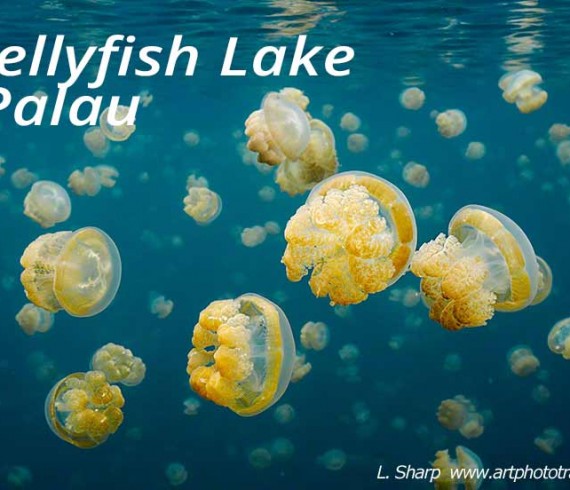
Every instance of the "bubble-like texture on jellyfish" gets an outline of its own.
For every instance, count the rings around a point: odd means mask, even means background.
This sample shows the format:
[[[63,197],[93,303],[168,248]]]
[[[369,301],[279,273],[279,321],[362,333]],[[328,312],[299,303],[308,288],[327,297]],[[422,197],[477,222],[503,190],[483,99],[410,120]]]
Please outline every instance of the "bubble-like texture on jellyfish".
[[[439,133],[446,138],[453,138],[459,136],[466,130],[467,124],[467,119],[465,115],[461,110],[455,109],[450,109],[438,114],[435,120]]]
[[[192,343],[194,347],[188,354],[187,372],[190,377],[190,385],[194,391],[204,398],[226,407],[242,416],[252,416],[264,411],[278,401],[285,391],[289,383],[295,359],[295,345],[289,322],[281,309],[269,300],[258,295],[247,293],[235,299],[214,301],[200,313],[199,321],[194,328]]]
[[[345,172],[327,179],[314,188],[306,202],[289,221],[285,230],[287,245],[282,261],[286,265],[287,276],[291,281],[298,282],[313,269],[309,284],[315,296],[320,297],[329,296],[332,304],[348,305],[362,302],[371,294],[384,290],[405,273],[416,245],[416,225],[412,210],[404,194],[390,182],[374,175],[361,172]]]
[[[24,201],[24,214],[39,224],[44,228],[48,228],[53,226],[57,223],[65,222],[70,217],[71,211],[71,204],[69,196],[67,192],[63,187],[56,183],[51,181],[38,181],[33,184]]]
[[[459,210],[449,223],[448,236],[441,234],[434,240],[421,246],[414,256],[410,270],[421,279],[421,289],[430,311],[430,318],[449,330],[459,330],[466,327],[484,326],[493,316],[495,311],[518,311],[529,305],[536,295],[538,288],[538,265],[532,246],[523,231],[508,217],[492,209],[470,204]]]
[[[521,113],[530,113],[535,111],[542,107],[546,102],[548,98],[548,93],[536,86],[544,82],[540,74],[531,70],[521,70],[513,73],[508,73],[502,76],[498,84],[503,93],[504,100],[511,104],[515,104]]]
[[[456,490],[459,485],[463,485],[466,490],[477,490],[481,487],[482,481],[482,476],[477,477],[476,471],[482,469],[483,465],[481,459],[471,450],[463,446],[457,446],[455,451],[456,459],[451,458],[448,450],[437,451],[435,459],[432,463],[433,468],[439,469],[440,473],[434,484],[435,490]],[[456,476],[461,471],[464,476],[461,480]]]
[[[142,359],[133,355],[132,351],[120,345],[112,343],[108,343],[96,351],[91,360],[90,369],[103,372],[110,383],[120,383],[126,386],[135,386],[141,383],[145,376],[146,372],[146,367]]]
[[[552,328],[548,336],[548,347],[553,353],[561,355],[565,360],[570,360],[570,316],[557,322]]]
[[[56,312],[63,309],[72,316],[83,317],[92,316],[104,310],[111,302],[115,296],[121,280],[121,260],[117,247],[107,234],[95,227],[86,227],[73,232],[67,231],[41,235],[26,248],[20,260],[24,270],[21,275],[21,282],[24,287],[26,295],[31,302],[40,307],[51,312]]]
[[[26,303],[17,314],[15,318],[22,331],[28,335],[33,335],[37,332],[44,333],[50,330],[54,322],[53,314],[43,309],[38,307],[31,303]]]
[[[63,440],[75,446],[83,449],[95,447],[105,442],[110,435],[116,432],[123,420],[123,414],[121,410],[124,404],[124,399],[119,387],[108,383],[103,373],[98,371],[91,371],[84,373],[73,373],[56,383],[47,396],[45,404],[45,416],[48,424],[53,433]]]
[[[109,120],[109,108],[106,108],[101,114],[99,120],[99,125],[101,130],[105,137],[112,141],[119,142],[127,141],[136,130],[136,125],[134,124],[130,125],[125,122],[121,124],[114,125]],[[117,121],[125,121],[130,109],[128,107],[120,105],[116,107],[114,118]]]
[[[119,173],[117,169],[108,165],[100,165],[93,167],[88,166],[81,170],[76,170],[71,173],[68,179],[68,186],[76,194],[81,196],[86,195],[92,197],[98,194],[102,187],[111,188],[115,186]]]
[[[457,430],[465,437],[469,439],[478,437],[482,435],[484,431],[484,421],[482,415],[478,413],[474,404],[468,399],[461,395],[457,395],[452,399],[443,400],[439,406],[436,414],[439,422],[443,427],[449,430]]]
[[[184,206],[184,211],[188,216],[192,217],[197,224],[206,225],[212,222],[218,217],[222,210],[222,201],[220,196],[215,192],[206,187],[189,187],[188,194],[183,200]]]

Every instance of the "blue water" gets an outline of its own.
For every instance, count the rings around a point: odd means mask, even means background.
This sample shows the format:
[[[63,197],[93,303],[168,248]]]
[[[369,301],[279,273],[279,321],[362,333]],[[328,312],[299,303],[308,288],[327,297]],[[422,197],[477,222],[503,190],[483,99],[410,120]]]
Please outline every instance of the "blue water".
[[[27,300],[19,281],[21,252],[44,231],[21,213],[26,190],[14,190],[8,176],[22,166],[64,186],[71,171],[99,163],[82,144],[83,129],[68,124],[23,128],[16,125],[11,110],[0,111],[0,152],[6,159],[6,175],[0,179],[0,227],[1,331],[0,336],[0,488],[12,488],[6,478],[14,466],[27,466],[34,477],[29,489],[167,489],[166,466],[173,461],[184,464],[190,476],[181,488],[206,489],[252,488],[431,488],[427,482],[376,482],[379,464],[391,469],[401,464],[428,466],[436,451],[464,445],[479,454],[485,467],[566,465],[570,457],[568,442],[553,455],[542,453],[532,442],[546,427],[555,427],[570,441],[568,382],[569,364],[549,351],[545,341],[552,324],[570,314],[565,293],[570,287],[567,245],[570,235],[570,189],[568,169],[561,166],[547,135],[552,123],[570,123],[569,54],[570,5],[562,0],[548,2],[356,1],[198,1],[14,1],[0,18],[1,46],[20,45],[32,50],[38,34],[66,34],[66,43],[83,48],[117,33],[136,35],[139,44],[168,46],[176,33],[201,50],[195,76],[140,78],[109,75],[98,95],[131,97],[145,88],[155,97],[150,107],[138,109],[136,133],[126,142],[114,144],[104,162],[120,170],[117,186],[92,198],[72,195],[72,218],[49,231],[95,226],[105,230],[117,244],[122,257],[123,279],[115,301],[101,315],[81,320],[59,312],[51,332],[25,336],[13,318]],[[422,304],[410,309],[389,300],[389,291],[374,295],[341,319],[324,299],[315,299],[306,282],[290,283],[280,262],[286,243],[281,233],[250,249],[240,244],[239,229],[275,220],[283,227],[306,197],[281,194],[271,177],[243,164],[233,136],[267,92],[287,86],[299,87],[312,99],[308,110],[319,118],[323,104],[334,104],[333,116],[326,120],[335,133],[341,170],[363,170],[381,175],[403,189],[413,208],[438,206],[436,217],[418,220],[419,245],[445,231],[450,218],[461,206],[476,203],[503,211],[524,229],[538,254],[550,263],[556,279],[551,297],[542,305],[513,314],[498,314],[487,327],[451,333],[430,321]],[[193,327],[201,310],[214,300],[250,291],[272,298],[285,310],[297,339],[305,321],[323,321],[330,327],[331,341],[324,351],[307,353],[313,371],[299,383],[290,386],[280,402],[293,405],[297,416],[288,426],[275,423],[272,409],[250,419],[203,400],[198,417],[183,414],[183,400],[192,395],[185,370]],[[141,385],[125,389],[125,421],[116,434],[95,450],[79,450],[55,437],[44,420],[44,400],[54,382],[69,373],[87,370],[92,353],[108,341],[125,345],[146,362],[147,376]],[[293,47],[299,34],[307,34],[310,45],[349,45],[355,50],[351,76],[221,78],[219,73],[228,37],[240,37],[236,63],[249,68],[255,51],[268,43]],[[497,83],[506,66],[530,67],[542,74],[550,99],[538,112],[524,116],[502,99]],[[468,440],[439,426],[435,413],[440,401],[462,393],[493,414],[480,438]],[[198,226],[182,212],[186,177],[195,172],[205,176],[224,201],[221,216],[206,228]],[[247,461],[251,449],[268,446],[276,437],[287,437],[296,447],[292,459],[257,470]],[[459,108],[468,116],[467,132],[449,141],[439,136],[429,111]],[[530,345],[541,362],[539,373],[526,378],[515,377],[508,368],[507,351],[518,344]],[[2,81],[16,99],[41,89],[54,98],[64,72],[53,78],[24,76]],[[349,152],[338,120],[348,110],[358,115],[371,145],[359,155]],[[348,342],[360,347],[358,383],[341,378],[338,350]],[[402,180],[402,165],[413,159],[427,166],[432,180],[426,189],[416,189]],[[402,88],[419,83],[428,98],[418,112],[404,110],[397,100]],[[149,313],[149,292],[157,290],[175,302],[173,314],[161,321]],[[347,453],[347,464],[338,472],[327,471],[316,459],[334,447]],[[54,364],[52,375],[40,380],[29,358],[39,351]],[[469,141],[484,141],[488,155],[473,163],[462,156]],[[352,407],[359,402],[368,406],[372,417],[365,425],[356,422]],[[549,402],[537,405],[530,392],[541,383],[552,392]],[[525,482],[516,488],[570,488],[567,482]],[[458,372],[444,370],[444,358],[452,352],[463,358]],[[263,203],[256,193],[266,184],[276,189],[276,200]],[[191,149],[182,140],[186,130],[199,131],[201,144]],[[533,178],[524,178],[516,158],[528,155]],[[419,281],[409,273],[393,287],[419,287]],[[83,78],[70,92],[70,100],[86,93]],[[404,338],[400,350],[390,349],[389,342],[395,335]],[[406,140],[395,137],[399,125],[412,130]],[[511,488],[513,483],[486,483],[483,488]],[[406,420],[403,430],[392,426],[396,416]],[[172,246],[172,237],[181,237],[183,246]],[[148,172],[148,182],[139,181],[142,172]],[[402,158],[389,158],[396,148]],[[534,143],[546,138],[543,149]]]

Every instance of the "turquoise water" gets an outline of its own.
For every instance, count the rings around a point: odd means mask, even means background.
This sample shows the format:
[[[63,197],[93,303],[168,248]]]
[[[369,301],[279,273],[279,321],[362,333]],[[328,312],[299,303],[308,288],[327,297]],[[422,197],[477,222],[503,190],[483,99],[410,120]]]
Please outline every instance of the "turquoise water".
[[[101,44],[112,34],[136,35],[137,45],[169,46],[175,33],[200,50],[195,76],[184,77],[182,63],[173,77],[117,77],[118,59],[113,59],[106,82],[96,95],[130,97],[146,89],[154,96],[150,106],[138,109],[136,133],[126,142],[113,144],[105,159],[95,159],[82,143],[84,129],[64,122],[58,126],[18,127],[11,109],[0,111],[6,174],[0,180],[0,269],[2,304],[0,422],[2,437],[0,488],[13,488],[7,479],[15,466],[27,466],[33,477],[29,489],[170,488],[164,472],[171,461],[184,464],[190,476],[180,488],[430,488],[426,481],[377,482],[378,465],[390,471],[402,464],[427,467],[437,451],[464,444],[479,455],[485,467],[564,465],[568,462],[568,442],[551,455],[541,452],[532,442],[546,427],[555,427],[568,439],[567,361],[551,353],[545,341],[552,324],[570,314],[564,293],[570,286],[566,246],[570,232],[570,180],[547,136],[552,123],[569,123],[568,53],[570,10],[566,2],[389,2],[278,1],[269,2],[201,1],[84,1],[15,1],[0,19],[1,47],[19,45],[33,51],[38,34],[65,34],[67,43],[80,49]],[[300,88],[311,100],[308,111],[318,118],[325,103],[335,107],[327,122],[335,133],[340,169],[374,172],[400,187],[417,213],[419,245],[446,231],[449,220],[462,205],[479,204],[500,210],[518,223],[555,273],[553,293],[544,304],[512,314],[497,314],[487,327],[448,333],[430,319],[421,303],[410,309],[390,299],[390,290],[372,296],[340,317],[325,299],[315,299],[306,281],[290,283],[280,262],[286,243],[282,233],[251,249],[240,244],[240,229],[275,220],[283,228],[307,196],[288,197],[268,176],[242,161],[235,134],[266,93],[288,86]],[[184,367],[198,313],[214,300],[252,291],[278,302],[288,316],[298,347],[300,327],[307,321],[323,321],[329,326],[331,341],[325,350],[306,354],[313,371],[288,389],[279,403],[290,403],[297,413],[291,424],[279,425],[270,409],[254,418],[242,418],[203,399],[197,416],[184,415],[184,399],[193,396]],[[22,167],[65,186],[71,171],[102,163],[115,166],[121,172],[116,186],[93,197],[71,195],[73,210],[69,220],[48,231],[74,230],[86,226],[100,227],[114,239],[121,253],[124,277],[114,302],[97,317],[79,319],[59,312],[49,333],[25,336],[13,318],[27,300],[19,281],[21,251],[44,230],[21,213],[26,191],[13,188],[9,174]],[[69,373],[87,370],[92,353],[108,341],[124,345],[145,361],[148,375],[138,387],[123,387],[125,420],[117,433],[96,449],[82,451],[56,438],[44,420],[44,400],[54,382]],[[256,50],[270,43],[293,48],[299,34],[308,34],[308,45],[350,45],[355,51],[350,77],[334,78],[323,72],[324,55],[314,58],[321,76],[224,78],[219,75],[228,38],[239,36],[235,64],[249,69]],[[526,116],[504,101],[496,84],[507,68],[531,68],[542,75],[549,99],[542,109]],[[481,437],[469,440],[440,426],[435,415],[440,401],[462,394],[492,413]],[[193,172],[205,176],[223,201],[223,213],[207,227],[199,226],[183,212],[186,177]],[[52,101],[67,74],[62,66],[55,78],[25,76],[1,80],[16,100],[41,88]],[[249,463],[250,452],[287,437],[296,448],[291,458],[258,470]],[[459,108],[467,115],[468,129],[456,139],[441,138],[429,111]],[[520,343],[530,346],[541,363],[538,372],[524,379],[511,374],[507,360],[509,350]],[[350,153],[339,120],[348,110],[359,116],[370,146],[362,153]],[[418,189],[402,180],[402,166],[411,160],[425,164],[432,176],[428,188]],[[352,343],[360,349],[357,380],[343,376],[339,348]],[[406,111],[397,98],[406,86],[421,86],[427,101],[420,111]],[[175,301],[172,314],[161,321],[149,312],[149,294],[155,290]],[[348,459],[341,471],[328,471],[317,460],[329,449],[343,449]],[[470,141],[484,141],[488,154],[480,161],[468,161],[463,154]],[[568,488],[568,482],[530,482],[516,484],[521,488]],[[86,93],[85,84],[94,74],[89,71],[69,92],[69,102]],[[534,401],[531,391],[542,383],[552,395],[544,405]],[[443,367],[449,353],[461,356],[461,368],[454,373]],[[409,273],[392,288],[419,288],[419,280]],[[182,139],[189,129],[200,133],[200,145],[190,148]],[[276,189],[274,202],[262,202],[257,192],[266,185]],[[512,488],[508,482],[485,482],[483,488]],[[40,353],[49,366],[40,373],[34,363]],[[395,134],[402,125],[411,131],[406,139]],[[422,218],[421,208],[432,206],[433,215]],[[370,415],[356,417],[364,404]],[[531,163],[516,163],[525,154]]]

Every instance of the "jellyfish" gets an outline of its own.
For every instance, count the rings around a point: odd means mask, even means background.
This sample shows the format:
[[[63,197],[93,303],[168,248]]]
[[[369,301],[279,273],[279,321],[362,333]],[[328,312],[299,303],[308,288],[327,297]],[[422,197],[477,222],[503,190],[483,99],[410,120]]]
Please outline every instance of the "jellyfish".
[[[306,377],[311,371],[312,367],[311,363],[306,362],[306,358],[305,354],[298,353],[295,358],[292,372],[290,381],[292,383],[296,383],[300,381]]]
[[[276,422],[282,425],[288,424],[294,420],[295,416],[295,411],[294,407],[289,404],[281,404],[276,407],[273,414],[274,418]]]
[[[545,404],[549,401],[551,394],[549,388],[542,384],[539,384],[533,388],[531,395],[534,401],[539,404]]]
[[[153,102],[154,98],[153,94],[150,93],[150,91],[145,89],[146,90],[142,90],[139,93],[140,100],[139,104],[144,108],[145,108],[149,107],[152,102]]]
[[[173,309],[174,304],[172,300],[168,300],[162,295],[155,294],[151,294],[150,305],[150,312],[158,318],[160,319],[164,319],[170,315]]]
[[[482,415],[478,413],[475,405],[468,399],[461,395],[457,395],[452,399],[443,400],[439,406],[437,412],[437,417],[440,424],[445,428],[449,430],[458,430],[464,437],[469,439],[478,437],[482,435],[484,431],[484,420]]]
[[[112,141],[119,142],[127,141],[136,129],[136,125],[127,123],[130,111],[130,107],[118,105],[116,108],[114,116],[114,121],[125,121],[118,124],[112,124],[109,120],[108,114],[110,108],[106,108],[101,114],[99,120],[99,126],[105,137]]]
[[[306,202],[289,221],[285,230],[287,246],[281,262],[285,264],[288,280],[298,282],[313,269],[309,284],[315,297],[329,296],[331,304],[349,305],[359,303],[367,299],[368,295],[382,291],[395,282],[406,272],[416,244],[416,224],[410,205],[403,193],[391,183],[377,176],[362,172],[344,172],[336,175],[322,182],[312,190]]]
[[[557,322],[552,328],[548,336],[548,348],[554,353],[562,356],[565,360],[570,360],[570,316]]]
[[[188,473],[184,465],[176,462],[172,462],[166,467],[165,474],[168,481],[171,486],[179,486],[186,482],[188,477]]]
[[[324,104],[322,107],[321,113],[323,117],[328,119],[329,118],[332,116],[334,110],[334,106],[331,104]]]
[[[15,318],[22,331],[27,335],[31,336],[38,332],[40,333],[44,333],[50,330],[54,322],[54,317],[52,313],[36,306],[31,303],[26,303],[18,313]]]
[[[241,416],[252,416],[262,412],[278,401],[285,391],[290,381],[295,359],[295,345],[289,322],[280,307],[263,297],[250,292],[235,299],[214,301],[200,313],[199,321],[194,328],[192,342],[194,347],[188,354],[187,372],[190,377],[190,385],[194,391],[204,398],[226,407]]]
[[[455,353],[451,353],[446,355],[443,366],[445,371],[452,372],[457,372],[461,370],[463,361],[460,355]]]
[[[47,396],[45,404],[45,416],[48,424],[53,433],[63,440],[82,449],[95,447],[105,442],[110,435],[116,432],[123,420],[123,414],[121,410],[124,404],[124,399],[119,387],[108,383],[103,373],[99,371],[91,371],[84,373],[74,373],[67,376],[55,384]]]
[[[322,322],[306,322],[301,329],[300,338],[302,346],[306,349],[320,351],[324,349],[328,344],[330,335],[329,330],[326,324]]]
[[[450,109],[438,114],[435,120],[439,133],[446,138],[453,138],[462,134],[465,130],[467,126],[467,120],[465,115],[461,110],[455,109]]]
[[[423,188],[427,187],[430,181],[430,175],[428,170],[425,166],[415,162],[411,161],[404,166],[402,174],[403,179],[409,184],[415,187],[419,188]]]
[[[507,357],[511,371],[518,376],[525,377],[534,373],[540,366],[540,362],[528,346],[521,345],[513,348],[508,352]]]
[[[31,485],[33,480],[33,476],[31,471],[28,467],[19,465],[17,466],[11,466],[7,471],[6,478],[6,482],[10,488],[23,488]]]
[[[401,105],[406,109],[415,111],[420,109],[423,107],[425,100],[425,94],[420,88],[416,87],[410,87],[401,92],[399,99]]]
[[[39,224],[44,228],[48,228],[53,226],[57,223],[65,222],[69,217],[71,213],[71,204],[69,196],[66,190],[57,183],[50,181],[38,181],[33,184],[24,201],[24,214]]]
[[[457,446],[455,451],[456,459],[451,459],[448,450],[437,451],[435,459],[432,463],[433,468],[440,471],[434,483],[435,490],[452,490],[458,488],[458,485],[463,485],[466,490],[478,490],[482,483],[482,478],[479,474],[479,470],[483,468],[481,459],[471,450],[463,446]],[[462,479],[457,478],[460,474],[463,475]]]
[[[6,162],[6,161],[5,157],[1,156],[0,157],[0,177],[4,176],[6,172],[6,168],[5,170],[4,165]]]
[[[521,310],[533,302],[538,289],[538,263],[531,244],[522,230],[506,216],[492,209],[471,204],[459,210],[450,221],[447,238],[443,233],[434,240],[423,245],[416,253],[411,263],[411,271],[421,279],[421,289],[425,300],[430,309],[430,319],[439,322],[446,330],[459,330],[463,328],[485,326],[497,310],[511,312]]]
[[[562,166],[566,166],[570,165],[570,140],[565,140],[558,144],[556,150],[556,155],[559,161]]]
[[[108,165],[100,165],[93,167],[88,166],[81,170],[76,170],[71,173],[68,179],[68,186],[76,194],[81,196],[86,195],[92,197],[98,194],[102,187],[111,188],[115,186],[119,173],[117,169]]]
[[[132,351],[120,345],[112,343],[108,343],[95,352],[91,360],[90,369],[103,372],[109,383],[120,383],[126,386],[135,386],[141,383],[145,376],[146,372],[146,367],[142,359],[133,355]]]
[[[347,146],[348,150],[352,153],[359,153],[363,152],[367,150],[369,145],[369,141],[367,136],[361,133],[354,133],[349,135],[347,139]]]
[[[292,458],[295,451],[294,444],[287,438],[280,437],[275,439],[271,442],[269,450],[272,458],[278,461],[286,461]]]
[[[31,186],[34,182],[38,181],[38,175],[29,171],[27,168],[21,168],[16,170],[11,174],[10,179],[12,184],[14,188],[21,190]]]
[[[240,239],[242,244],[248,248],[252,248],[261,245],[265,240],[267,236],[267,232],[265,228],[256,224],[255,226],[243,229],[240,235]]]
[[[340,358],[343,362],[347,363],[351,363],[356,361],[360,356],[360,351],[358,347],[354,344],[344,344],[338,352]]]
[[[522,70],[512,73],[508,73],[502,76],[498,84],[503,93],[504,100],[511,104],[515,103],[521,113],[530,113],[535,111],[544,105],[548,98],[547,92],[537,87],[543,80],[539,73],[529,70]]]
[[[340,128],[346,131],[351,132],[355,132],[359,130],[361,125],[361,121],[359,117],[351,112],[347,112],[341,117],[340,124]]]
[[[199,399],[195,397],[189,397],[183,402],[184,408],[183,414],[187,415],[192,416],[198,415],[199,410],[201,406],[201,403]]]
[[[552,270],[546,261],[542,257],[536,256],[539,272],[538,283],[538,287],[536,295],[531,304],[533,306],[537,305],[545,301],[549,296],[552,290],[553,278]]]
[[[465,153],[465,157],[469,160],[473,160],[471,161],[483,159],[486,153],[486,148],[484,144],[480,142],[475,141],[469,143],[467,147]]]
[[[185,132],[183,136],[183,140],[186,145],[190,147],[195,147],[199,145],[200,143],[200,136],[198,132],[193,130],[192,130]]]
[[[263,99],[261,109],[253,112],[245,122],[245,133],[249,139],[247,145],[249,150],[258,154],[258,162],[270,165],[277,165],[282,163],[287,159],[294,161],[299,159],[309,143],[311,130],[308,117],[305,111],[309,101],[299,89],[286,88],[278,92],[269,92]]]
[[[343,450],[339,449],[331,449],[320,455],[317,459],[317,463],[321,465],[326,469],[330,471],[338,471],[342,469],[345,465],[347,460],[347,455]]]
[[[268,235],[276,235],[280,233],[281,232],[281,228],[279,224],[277,222],[273,221],[269,221],[265,223],[264,228]]]
[[[251,466],[256,469],[264,469],[270,466],[272,462],[272,456],[268,449],[262,447],[258,447],[250,451],[248,455],[248,460]]]
[[[206,225],[212,222],[218,217],[222,210],[222,202],[221,198],[218,194],[206,187],[191,187],[188,191],[188,195],[183,199],[184,207],[184,211],[188,216],[192,217],[197,224],[202,225]]]
[[[421,300],[421,293],[415,289],[410,287],[404,287],[406,288],[394,289],[390,290],[389,300],[401,303],[401,304],[407,308],[412,308],[416,306]]]
[[[97,158],[104,158],[107,154],[109,150],[110,146],[109,141],[103,132],[100,127],[96,126],[95,127],[91,127],[86,130],[83,136],[83,141],[86,147],[91,153],[91,154]]]
[[[209,188],[209,183],[207,179],[205,177],[196,175],[197,174],[190,174],[187,178],[186,185],[186,189],[188,192],[191,188],[196,187],[202,187]]]
[[[276,193],[275,189],[269,186],[264,186],[258,191],[258,195],[260,199],[264,202],[271,202],[275,199]]]
[[[543,430],[541,434],[534,439],[534,444],[541,450],[546,453],[551,455],[554,454],[559,447],[563,442],[563,437],[561,433],[558,429],[550,427]]]
[[[26,248],[20,260],[24,270],[21,275],[21,281],[28,299],[37,306],[54,313],[63,309],[72,316],[83,317],[93,316],[107,308],[116,295],[121,279],[121,260],[117,247],[109,236],[99,229],[92,227],[86,227],[73,232],[67,231],[41,235]]]
[[[549,139],[552,144],[557,145],[570,137],[570,126],[560,123],[554,123],[549,129],[548,133],[549,135]]]

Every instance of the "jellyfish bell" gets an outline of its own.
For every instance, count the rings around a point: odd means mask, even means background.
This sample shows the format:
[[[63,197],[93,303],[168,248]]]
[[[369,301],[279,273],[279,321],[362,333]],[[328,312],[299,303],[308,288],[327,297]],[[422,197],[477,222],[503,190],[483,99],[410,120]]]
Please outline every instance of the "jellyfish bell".
[[[112,239],[103,231],[93,227],[86,227],[73,232],[68,231],[42,235],[32,242],[25,250],[20,260],[24,270],[21,275],[21,281],[28,299],[37,306],[51,312],[56,312],[63,309],[70,315],[78,317],[87,317],[95,315],[107,308],[114,298],[120,284],[121,276],[121,261],[118,249]]]
[[[198,225],[207,225],[214,221],[220,214],[223,208],[221,197],[215,192],[206,187],[189,187],[187,196],[183,199],[184,207],[184,212],[189,216],[193,218]]]
[[[457,446],[455,450],[456,459],[451,458],[448,450],[437,451],[435,459],[432,463],[432,468],[439,470],[434,482],[434,486],[436,490],[452,490],[458,488],[458,485],[464,485],[465,490],[477,490],[481,487],[483,478],[478,470],[483,468],[482,462],[478,455],[469,449],[463,446]]]
[[[502,76],[498,83],[500,89],[503,90],[503,98],[507,103],[515,104],[521,113],[530,113],[535,111],[544,105],[548,98],[548,93],[536,86],[543,82],[541,75],[535,71],[525,69],[512,73],[508,73]]]
[[[533,306],[537,305],[545,301],[549,297],[552,290],[553,278],[552,270],[546,261],[542,257],[537,256],[538,270],[539,277],[538,278],[538,285],[537,292],[531,304]]]
[[[548,348],[554,353],[562,356],[565,360],[570,360],[570,316],[557,322],[552,328],[548,336]]]
[[[519,345],[510,349],[507,355],[507,359],[509,363],[511,371],[517,376],[524,377],[531,375],[540,367],[540,362],[536,356],[533,353],[530,347],[523,345]]]
[[[435,119],[438,131],[444,138],[453,138],[459,136],[466,130],[467,124],[467,119],[464,113],[458,109],[450,109],[438,114]]]
[[[132,351],[120,345],[112,343],[108,343],[97,350],[92,357],[89,369],[102,372],[110,383],[120,383],[126,386],[135,386],[141,383],[145,376],[146,372],[146,367],[142,359],[133,355]]]
[[[109,112],[110,108],[108,106],[101,114],[99,120],[99,125],[102,132],[107,139],[117,142],[122,142],[127,140],[136,131],[136,124],[129,124],[129,121],[131,109],[129,107],[120,105],[115,108],[113,118],[119,124],[112,124],[109,117]]]
[[[24,201],[24,214],[45,228],[51,227],[58,223],[64,222],[70,217],[71,211],[71,204],[69,195],[65,189],[57,183],[50,181],[38,181],[33,184]]]

